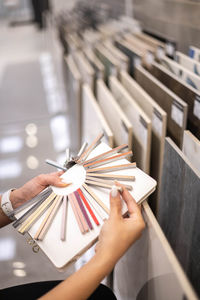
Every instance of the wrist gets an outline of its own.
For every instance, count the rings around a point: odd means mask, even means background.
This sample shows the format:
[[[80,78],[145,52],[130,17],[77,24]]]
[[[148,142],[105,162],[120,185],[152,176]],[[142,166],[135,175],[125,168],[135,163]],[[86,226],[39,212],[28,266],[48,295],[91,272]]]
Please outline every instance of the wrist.
[[[12,205],[12,202],[10,200],[10,194],[11,194],[13,190],[11,189],[2,194],[1,199],[1,208],[3,212],[9,219],[13,221],[15,219],[14,216],[14,209]]]
[[[12,190],[10,194],[10,200],[12,204],[13,208],[14,209],[15,209],[20,205],[21,205],[22,202],[24,202],[22,192],[21,194],[20,189],[14,189],[16,190]]]
[[[107,253],[102,253],[101,251],[97,251],[94,256],[95,264],[105,272],[104,276],[108,275],[111,272],[115,265],[117,261],[118,260],[113,259],[113,257]]]

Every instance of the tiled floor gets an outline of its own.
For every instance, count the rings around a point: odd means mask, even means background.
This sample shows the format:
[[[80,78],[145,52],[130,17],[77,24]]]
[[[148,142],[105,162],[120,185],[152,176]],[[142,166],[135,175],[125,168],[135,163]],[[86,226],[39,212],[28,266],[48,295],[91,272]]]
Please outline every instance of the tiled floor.
[[[54,171],[53,167],[46,165],[44,160],[47,158],[63,160],[66,147],[69,146],[67,115],[67,102],[63,90],[63,86],[61,72],[61,51],[54,30],[48,30],[44,32],[39,31],[32,25],[16,27],[8,27],[6,22],[0,24],[0,193],[12,187],[18,187],[34,176],[43,173]],[[31,282],[55,279],[61,279],[65,278],[74,271],[74,266],[70,267],[63,273],[58,272],[48,260],[44,254],[40,252],[35,254],[25,240],[23,236],[19,235],[10,225],[0,230],[0,269],[4,271],[0,273],[0,288]],[[58,138],[62,136],[62,140]]]

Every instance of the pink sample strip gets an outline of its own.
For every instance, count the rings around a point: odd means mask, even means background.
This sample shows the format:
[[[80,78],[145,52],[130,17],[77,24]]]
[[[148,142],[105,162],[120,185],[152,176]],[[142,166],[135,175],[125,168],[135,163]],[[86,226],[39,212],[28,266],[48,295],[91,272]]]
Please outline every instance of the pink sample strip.
[[[74,194],[70,194],[69,196],[68,194],[68,198],[71,205],[76,219],[80,230],[83,235],[85,232],[85,231],[79,217],[79,215],[75,206],[74,201],[72,195]]]
[[[89,228],[82,212],[79,205],[75,195],[76,194],[72,193],[71,196],[73,200],[75,206],[79,216],[79,218],[83,226],[85,232],[88,232],[89,230]]]
[[[76,190],[74,193],[75,195],[81,210],[90,229],[92,230],[93,228],[92,223],[91,223],[86,210],[85,209],[85,208],[80,197],[78,192]]]

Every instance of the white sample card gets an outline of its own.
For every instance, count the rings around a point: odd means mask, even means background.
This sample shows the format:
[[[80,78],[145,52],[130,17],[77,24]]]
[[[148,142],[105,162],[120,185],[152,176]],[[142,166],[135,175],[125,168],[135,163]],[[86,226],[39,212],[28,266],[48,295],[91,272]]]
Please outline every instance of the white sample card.
[[[183,110],[181,106],[174,101],[171,108],[171,117],[181,128],[183,125]]]

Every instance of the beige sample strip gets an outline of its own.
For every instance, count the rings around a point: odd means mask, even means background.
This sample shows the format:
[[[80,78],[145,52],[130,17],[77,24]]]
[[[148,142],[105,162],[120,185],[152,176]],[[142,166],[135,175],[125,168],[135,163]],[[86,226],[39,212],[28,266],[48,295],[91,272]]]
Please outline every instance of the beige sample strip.
[[[102,133],[98,135],[92,143],[81,156],[78,160],[77,163],[80,163],[87,159],[87,158],[91,152],[100,142],[100,141],[102,138],[104,134]]]
[[[54,199],[52,204],[48,210],[46,215],[43,220],[42,223],[41,223],[39,228],[34,236],[34,240],[35,239],[37,240],[39,235],[40,235],[41,232],[49,217],[56,204],[59,199],[59,196],[55,196],[57,197]]]
[[[73,196],[72,198],[72,194],[71,194],[67,196],[69,197],[68,198],[70,203],[75,216],[77,222],[80,230],[83,235],[85,232],[85,231],[79,217],[79,215],[75,206]]]
[[[112,188],[113,185],[115,185],[115,181],[100,179],[101,178],[96,178],[88,176],[86,178],[86,182],[87,184],[89,180],[90,181],[104,184],[110,186],[109,188]],[[124,187],[128,190],[132,190],[132,186],[130,185],[124,184]]]
[[[83,226],[84,232],[88,232],[89,230],[89,228],[84,216],[81,210],[75,195],[73,192],[71,195],[75,206],[79,216],[81,222]]]
[[[60,237],[62,241],[65,241],[66,239],[66,235],[67,221],[67,217],[68,205],[68,201],[67,196],[64,196],[63,198],[62,213],[61,228],[61,235]]]
[[[109,210],[108,208],[97,196],[89,187],[88,185],[84,183],[83,186],[84,188],[94,199],[102,208],[107,214],[109,214]]]
[[[55,216],[62,201],[62,196],[58,196],[56,197],[55,206],[53,202],[53,208],[50,213],[40,233],[38,237],[36,238],[39,240],[43,240],[45,235],[50,227]]]
[[[128,148],[128,144],[124,144],[120,146],[119,146],[108,151],[103,153],[88,160],[83,163],[84,167],[85,165],[98,160],[100,159],[104,159],[123,150],[126,150],[124,149]]]
[[[86,176],[86,177],[90,176],[88,177],[95,178],[100,178],[109,180],[113,180],[128,181],[135,181],[135,176],[122,175],[114,174],[103,174],[93,173],[89,173]]]
[[[111,183],[105,182],[107,183],[101,182],[90,180],[88,180],[86,179],[85,183],[91,185],[97,186],[99,187],[111,189],[114,184],[114,181],[113,184]],[[126,189],[131,191],[132,190],[132,186],[128,185],[124,186],[126,187]]]
[[[94,168],[98,166],[99,166],[112,162],[122,159],[130,157],[133,154],[132,151],[127,151],[129,152],[122,153],[105,159],[99,160],[95,162],[94,162],[84,165],[85,168]]]
[[[37,210],[30,216],[27,219],[19,228],[18,231],[19,232],[23,234],[31,227],[44,212],[48,207],[50,205],[52,201],[56,196],[56,194],[52,192],[48,198],[43,202],[41,206],[39,206]]]
[[[86,173],[90,173],[91,171],[91,173],[96,172],[100,173],[109,172],[115,171],[128,169],[137,167],[135,162],[134,163],[130,163],[126,164],[118,165],[108,167],[98,168],[90,169],[86,170]]]

